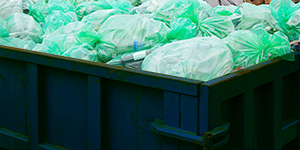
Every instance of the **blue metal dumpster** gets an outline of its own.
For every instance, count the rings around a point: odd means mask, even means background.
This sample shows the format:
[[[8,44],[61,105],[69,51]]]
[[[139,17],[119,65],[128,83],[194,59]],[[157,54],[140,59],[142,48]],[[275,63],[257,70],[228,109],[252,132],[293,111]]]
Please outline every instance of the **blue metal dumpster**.
[[[110,150],[208,150],[212,149],[227,150],[237,149],[250,150],[267,149],[282,150],[300,150],[300,122],[300,52],[296,52],[296,62],[288,62],[276,58],[260,64],[205,82],[114,66],[71,58],[9,47],[0,46],[0,149],[27,150]]]

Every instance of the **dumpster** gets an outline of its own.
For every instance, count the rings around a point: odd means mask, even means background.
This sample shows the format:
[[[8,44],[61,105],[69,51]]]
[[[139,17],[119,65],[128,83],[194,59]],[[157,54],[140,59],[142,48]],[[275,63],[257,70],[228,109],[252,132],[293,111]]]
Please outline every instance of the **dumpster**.
[[[0,149],[19,150],[94,150],[98,149],[105,150],[206,150],[214,149],[223,150],[255,150],[266,149],[283,150],[300,149],[300,122],[300,52],[295,52],[296,61],[290,62],[276,58],[223,76],[206,82],[182,78],[105,64],[16,48],[0,46]]]

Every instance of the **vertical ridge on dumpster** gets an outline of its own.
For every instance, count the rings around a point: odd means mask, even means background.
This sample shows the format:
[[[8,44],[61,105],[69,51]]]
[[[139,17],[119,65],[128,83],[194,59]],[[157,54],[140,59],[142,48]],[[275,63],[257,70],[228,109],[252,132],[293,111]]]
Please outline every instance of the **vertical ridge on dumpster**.
[[[179,127],[183,130],[187,130],[196,133],[198,133],[198,98],[196,97],[189,96],[185,95],[181,95],[180,102],[180,111],[181,111],[180,115],[181,127]],[[187,150],[185,149],[192,150],[197,150],[198,145],[189,142],[181,141],[181,150]]]
[[[38,105],[38,65],[34,64],[27,63],[27,74],[28,78],[27,89],[26,88],[27,94],[26,92],[28,103],[28,118],[29,132],[28,130],[29,136],[29,140],[28,149],[32,150],[36,150],[38,149],[39,139],[39,126],[38,116],[39,112]]]
[[[250,91],[246,91],[243,95],[244,103],[244,133],[243,148],[245,149],[254,150],[257,145],[255,138],[257,135],[256,133],[257,131],[254,125],[255,123],[256,125],[256,120],[253,112],[254,112],[255,107],[254,104],[254,91],[252,90],[248,90]]]
[[[272,127],[271,127],[273,130],[273,136],[272,145],[268,146],[268,147],[273,149],[274,150],[281,150],[281,146],[284,145],[280,142],[282,142],[282,134],[281,130],[282,126],[282,92],[283,94],[282,87],[282,78],[279,78],[274,81],[273,80],[272,86],[274,94],[274,98],[272,106],[273,116],[272,115],[273,120]]]
[[[88,78],[88,149],[91,150],[101,150],[101,103],[101,94],[102,96],[101,89],[101,78],[92,76],[89,75]]]
[[[180,128],[180,94],[166,91],[164,91],[164,121],[165,125],[171,126],[175,128]],[[170,137],[165,137],[164,140],[164,150],[179,150],[180,146],[180,141],[176,139],[168,138]]]

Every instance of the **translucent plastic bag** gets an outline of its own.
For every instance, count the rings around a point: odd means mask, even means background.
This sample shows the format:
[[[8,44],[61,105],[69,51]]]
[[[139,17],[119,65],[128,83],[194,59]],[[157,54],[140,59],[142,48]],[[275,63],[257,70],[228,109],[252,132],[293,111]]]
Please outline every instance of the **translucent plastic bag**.
[[[196,28],[197,28],[196,24],[192,22],[189,18],[178,18],[177,20],[171,23],[171,29],[169,33],[168,31],[167,37],[166,37],[168,41],[177,40],[182,40],[192,38],[197,36],[197,33]]]
[[[96,0],[65,0],[68,2],[74,5],[75,7],[84,2],[89,1],[98,1]]]
[[[9,35],[9,33],[6,27],[6,23],[4,19],[0,16],[0,37],[8,37]]]
[[[45,32],[45,35],[52,33],[61,27],[62,27],[72,22],[74,22],[78,21],[78,20],[77,16],[75,12],[71,12],[65,13],[61,11],[56,10],[52,12],[52,14],[46,17],[45,22],[44,28],[43,28]]]
[[[297,10],[291,14],[291,15],[289,19],[286,24],[290,26],[291,26],[295,27],[298,31],[300,34],[300,9]],[[300,40],[300,37],[299,38]]]
[[[119,9],[124,11],[129,12],[133,9],[133,7],[130,1],[126,0],[112,0],[111,5],[112,3],[112,8],[115,9]]]
[[[225,37],[229,34],[235,30],[234,27],[234,26],[230,17],[220,16],[213,16],[215,17],[210,17],[204,20],[199,22],[198,26],[199,30],[199,32],[198,36],[202,37],[205,36],[216,36],[220,38],[224,38]]]
[[[37,43],[41,43],[42,41],[42,40],[41,36],[43,35],[43,31],[41,27],[31,16],[21,13],[14,13],[6,19],[6,25],[11,37],[19,38],[25,40],[32,40]]]
[[[229,16],[233,15],[238,7],[233,5],[228,5],[230,6],[217,6],[212,10],[214,10],[214,14],[215,13],[222,16]]]
[[[252,29],[255,25],[260,24],[268,25],[269,24],[273,24],[276,22],[275,18],[272,17],[271,11],[266,5],[262,5],[258,6],[248,3],[245,3],[238,7],[239,8],[235,11],[243,17],[240,18],[240,22],[236,27],[237,30],[248,30]]]
[[[76,7],[76,12],[79,18],[82,19],[82,17],[83,17],[94,12],[98,10],[109,9],[113,8],[112,7],[111,4],[107,1],[105,0],[101,0],[103,1],[94,1],[84,2],[80,4]]]
[[[227,37],[222,40],[228,45],[228,46],[232,52],[235,64],[235,67],[247,67],[270,59],[290,53],[290,55],[283,58],[290,60],[294,60],[294,56],[290,48],[289,41],[287,37],[281,32],[277,32],[273,35],[267,33],[262,26],[261,26],[250,30],[252,31],[246,30],[241,30],[233,32]]]
[[[290,41],[298,40],[299,38],[299,33],[296,26],[289,24],[293,21],[288,21],[293,17],[292,19],[296,16],[298,11],[300,8],[300,3],[296,4],[290,0],[272,0],[270,4],[269,3],[269,8],[270,8],[272,12],[272,16],[276,19],[277,23],[276,24],[275,23],[273,28],[284,33],[287,37],[288,36]]]
[[[4,19],[5,19],[11,15],[16,12],[24,13],[28,13],[29,9],[30,6],[34,4],[33,3],[31,0],[0,0],[0,16]]]
[[[186,40],[179,41],[167,44],[155,50],[149,55],[145,59],[142,65],[143,70],[166,74],[171,75],[198,80],[207,81],[231,72],[233,69],[234,65],[231,52],[223,41],[218,38],[214,36],[212,37],[198,37]]]
[[[97,56],[97,54],[93,47],[86,43],[84,43],[84,44],[76,46],[74,46],[70,48],[65,52],[62,55],[64,56],[76,58],[81,59],[93,61],[98,61]]]
[[[7,37],[5,38],[0,38],[0,45],[10,46],[13,47],[27,49],[31,50],[35,47],[35,43],[32,41],[27,41],[16,38],[11,37]]]
[[[50,14],[53,12],[51,11],[58,10],[62,11],[66,13],[66,12],[71,11],[75,12],[75,8],[72,4],[67,2],[64,0],[49,0],[48,4],[49,8],[48,7],[49,11],[49,15]]]
[[[98,31],[100,38],[101,45],[100,43],[98,47],[100,57],[106,58],[103,61],[105,62],[111,59],[113,54],[121,54],[127,52],[138,51],[148,49],[156,45],[161,42],[166,40],[166,36],[170,29],[162,22],[150,19],[147,15],[114,15],[107,19]]]
[[[78,22],[73,22],[66,25],[56,30],[56,31],[51,34],[46,36],[47,37],[53,35],[67,35],[67,46],[68,48],[72,47],[76,45],[80,45],[84,43],[87,43],[93,46],[99,41],[98,35],[96,31],[94,30],[92,25],[90,23],[86,23],[80,22],[76,21]]]
[[[111,16],[118,14],[128,14],[128,13],[122,10],[116,9],[108,9],[104,10],[99,10],[88,15],[84,17],[83,16],[82,22],[86,23],[90,22],[93,27],[96,31],[98,31],[104,22]]]

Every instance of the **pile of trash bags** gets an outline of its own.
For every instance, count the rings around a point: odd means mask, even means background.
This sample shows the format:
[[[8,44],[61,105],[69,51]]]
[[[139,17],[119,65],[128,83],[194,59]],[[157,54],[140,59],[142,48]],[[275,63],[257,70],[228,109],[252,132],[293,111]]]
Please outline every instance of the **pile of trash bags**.
[[[274,0],[268,5],[257,6],[249,3],[245,3],[239,6],[218,6],[213,8],[206,2],[202,0],[13,0],[1,0],[0,5],[0,45],[15,47],[70,57],[149,71],[203,81],[207,81],[227,74],[238,68],[251,66],[276,57],[291,61],[295,59],[290,43],[300,39],[300,3],[296,4],[290,0]]]

